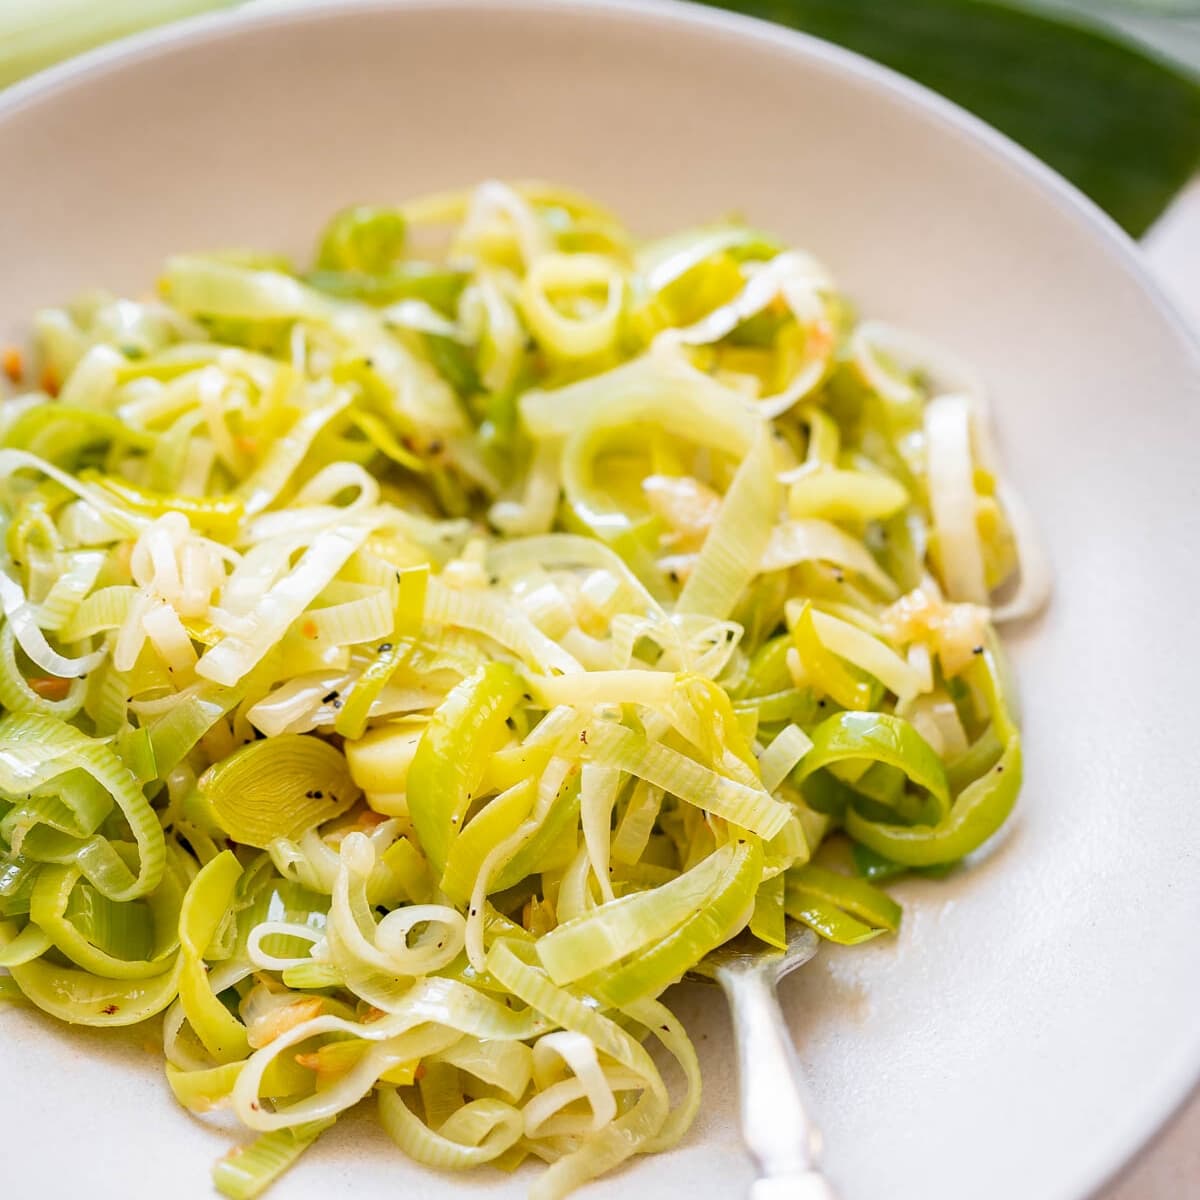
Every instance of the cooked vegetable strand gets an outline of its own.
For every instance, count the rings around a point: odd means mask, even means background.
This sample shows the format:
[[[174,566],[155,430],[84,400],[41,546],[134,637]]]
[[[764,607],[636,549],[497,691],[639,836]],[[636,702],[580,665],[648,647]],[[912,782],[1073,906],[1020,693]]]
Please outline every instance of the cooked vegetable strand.
[[[216,1164],[213,1180],[233,1200],[257,1196],[346,1110],[371,1097],[398,1150],[439,1170],[547,1160],[530,1193],[551,1200],[630,1158],[677,1144],[700,1104],[696,1051],[659,997],[708,953],[743,931],[779,949],[791,918],[846,946],[897,931],[901,906],[877,885],[912,870],[935,876],[977,849],[1005,822],[1019,790],[1021,751],[992,620],[1027,613],[1046,593],[1043,561],[989,446],[984,398],[969,374],[902,331],[857,321],[816,260],[739,225],[715,225],[641,246],[593,202],[555,187],[488,183],[471,192],[341,212],[320,237],[313,271],[251,253],[173,257],[153,301],[93,297],[39,315],[31,362],[54,372],[62,392],[15,399],[0,435],[0,1000],[26,1000],[65,1022],[108,1027],[161,1018],[169,1087],[189,1111],[227,1108],[257,1137]],[[652,1034],[687,1083],[676,1095],[644,1043]]]

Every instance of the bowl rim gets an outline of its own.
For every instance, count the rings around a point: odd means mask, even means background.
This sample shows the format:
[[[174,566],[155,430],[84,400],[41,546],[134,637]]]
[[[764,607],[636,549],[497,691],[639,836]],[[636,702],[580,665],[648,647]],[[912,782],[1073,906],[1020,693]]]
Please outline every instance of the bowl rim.
[[[982,146],[999,165],[1032,181],[1054,206],[1086,227],[1099,248],[1134,279],[1199,368],[1200,334],[1149,270],[1139,245],[1104,210],[1063,176],[1005,134],[946,97],[891,68],[813,34],[692,0],[295,0],[291,4],[274,1],[231,0],[235,6],[190,16],[116,39],[44,69],[0,91],[0,123],[16,117],[23,109],[127,66],[185,46],[217,43],[245,31],[290,25],[318,24],[355,16],[398,12],[473,11],[492,16],[505,12],[571,19],[582,14],[619,23],[641,22],[645,25],[707,27],[749,44],[787,46],[798,56],[820,62],[870,87],[890,92],[905,108],[934,121],[947,132]]]
[[[1200,334],[1153,275],[1139,245],[1091,199],[1051,167],[987,122],[926,86],[864,56],[809,33],[690,0],[299,0],[253,4],[232,0],[238,5],[173,21],[117,39],[42,70],[0,92],[0,125],[18,117],[25,110],[129,66],[187,47],[219,44],[249,31],[333,22],[350,17],[383,16],[402,11],[529,15],[570,21],[582,16],[651,29],[703,28],[751,47],[786,49],[799,59],[821,64],[901,104],[918,119],[935,124],[944,132],[983,149],[996,164],[1031,183],[1053,207],[1087,231],[1094,247],[1136,283],[1200,377]],[[1062,1200],[1100,1200],[1099,1193],[1125,1174],[1154,1147],[1180,1112],[1200,1093],[1200,1044],[1199,1040],[1179,1060],[1154,1101],[1125,1136],[1078,1168],[1075,1186]]]

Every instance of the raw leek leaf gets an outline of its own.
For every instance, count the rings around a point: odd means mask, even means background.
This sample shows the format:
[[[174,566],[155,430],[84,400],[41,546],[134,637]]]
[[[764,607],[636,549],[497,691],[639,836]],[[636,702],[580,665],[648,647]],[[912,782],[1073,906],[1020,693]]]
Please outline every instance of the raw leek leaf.
[[[97,3],[93,0],[37,0],[37,3],[0,3],[0,88],[61,60],[124,36],[178,19],[233,4],[237,0],[139,0],[135,3]]]
[[[705,0],[723,8],[783,24],[843,45],[913,78],[983,118],[1047,162],[1088,195],[1134,237],[1145,231],[1200,166],[1200,83],[1197,78],[1154,57],[1112,32],[1069,16],[1055,17],[988,0],[721,0]]]

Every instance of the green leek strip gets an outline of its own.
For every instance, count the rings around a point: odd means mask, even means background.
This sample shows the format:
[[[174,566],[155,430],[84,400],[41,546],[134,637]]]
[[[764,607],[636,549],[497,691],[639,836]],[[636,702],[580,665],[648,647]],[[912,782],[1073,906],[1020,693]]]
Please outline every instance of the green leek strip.
[[[612,816],[622,782],[622,777],[619,771],[588,764],[582,768],[580,783],[580,801],[581,823],[586,857],[603,899],[607,901],[613,900],[611,852],[611,828]],[[583,881],[585,890],[588,885],[585,870]]]
[[[781,521],[774,525],[761,563],[761,570],[765,573],[788,569],[806,562],[824,562],[855,572],[885,597],[893,600],[898,594],[898,589],[887,573],[880,568],[865,544],[827,521],[814,519]]]
[[[701,809],[721,817],[764,838],[769,838],[778,833],[790,816],[790,810],[764,790],[725,777],[661,743],[653,743],[634,731],[605,722],[596,722],[584,732],[587,737],[564,751],[587,760],[615,768],[651,783]]]
[[[407,232],[407,222],[402,212],[396,208],[368,205],[356,205],[338,212],[326,225],[320,237],[316,261],[318,269],[360,271],[374,275],[387,270],[403,255]]]
[[[328,302],[295,279],[279,271],[254,269],[216,258],[181,254],[168,260],[160,287],[175,308],[190,314],[250,321],[291,319],[305,317],[320,319],[330,312]]]
[[[839,874],[814,864],[809,864],[786,873],[788,894],[798,891],[827,902],[874,927],[894,933],[898,931],[902,914],[901,907],[885,893],[865,880]]]
[[[494,848],[514,832],[529,815],[537,794],[536,779],[528,779],[513,786],[487,803],[486,807],[472,819],[451,846],[440,885],[443,892],[456,904],[466,904],[485,859]]]
[[[246,620],[247,632],[225,635],[205,652],[196,668],[197,674],[219,685],[233,686],[265,659],[287,630],[361,546],[371,532],[370,525],[346,522],[317,534],[293,570],[273,585],[268,594],[263,594]]]
[[[27,918],[30,898],[42,865],[19,853],[13,852],[0,858],[0,920],[15,916]]]
[[[482,786],[491,791],[506,791],[517,784],[539,777],[551,758],[551,747],[544,744],[535,744],[529,739],[523,743],[511,745],[496,751],[489,761]]]
[[[814,620],[814,610],[811,602],[805,601],[799,617],[792,626],[792,637],[806,681],[820,694],[826,695],[845,708],[860,710],[868,708],[871,701],[871,686],[859,677],[835,654],[830,651],[818,634]]]
[[[619,334],[625,285],[620,266],[606,256],[587,254],[545,254],[531,264],[523,281],[521,303],[525,319],[542,349],[554,358],[585,359],[600,355],[611,348]],[[567,316],[556,301],[569,291],[583,292],[602,286],[606,295],[602,309],[583,317]]]
[[[230,1013],[211,988],[204,958],[231,906],[242,869],[231,851],[224,851],[204,867],[192,882],[184,899],[179,920],[180,954],[179,994],[183,1010],[192,1029],[212,1058],[221,1065],[244,1059],[250,1050],[245,1026]]]
[[[0,927],[0,968],[9,968],[27,963],[41,957],[52,944],[50,939],[36,924],[30,923],[13,935],[9,931],[16,927],[10,922],[1,922]]]
[[[340,389],[328,400],[305,410],[297,418],[285,435],[275,440],[253,473],[245,477],[239,484],[236,493],[250,516],[262,513],[275,500],[308,455],[322,432],[350,406],[351,394],[348,389]]]
[[[390,640],[380,645],[375,659],[365,668],[344,699],[342,708],[335,721],[335,730],[344,737],[352,739],[362,738],[371,708],[398,668],[411,653],[423,623],[429,571],[427,566],[404,569],[398,572],[398,591]]]
[[[871,883],[884,882],[905,875],[909,869],[900,864],[896,863],[855,842],[852,846],[851,855],[855,869],[859,875]]]
[[[698,963],[701,958],[734,935],[749,915],[761,879],[763,859],[762,843],[757,837],[746,837],[738,840],[724,866],[721,879],[715,886],[709,903],[651,948],[615,969],[584,978],[577,986],[609,1005],[621,1007],[639,999],[656,996]]]
[[[280,972],[280,977],[286,986],[301,990],[318,990],[342,986],[344,982],[342,972],[330,964],[311,962],[290,967]]]
[[[568,777],[554,795],[548,810],[535,829],[506,863],[499,868],[489,888],[490,893],[500,892],[514,886],[530,875],[564,868],[575,853],[574,840],[580,816],[580,793],[578,775]],[[565,837],[570,847],[565,860],[556,851],[563,843]],[[537,813],[536,808],[529,819],[533,820]]]
[[[71,474],[60,469],[36,455],[23,450],[0,449],[0,479],[12,479],[18,471],[29,470],[45,476],[72,494],[85,501],[88,507],[95,510],[106,526],[111,526],[107,537],[122,536],[136,537],[144,526],[144,522],[127,514],[81,483]],[[54,405],[45,407],[55,411],[60,406]]]
[[[44,631],[53,632],[61,630],[93,587],[106,562],[107,554],[97,551],[80,551],[69,556],[66,569],[57,577],[40,605],[40,615],[39,624]]]
[[[9,974],[0,974],[0,1004],[8,1003],[13,1004],[24,1004],[29,1002],[14,979]]]
[[[122,730],[117,736],[115,744],[119,755],[138,782],[144,785],[156,781],[160,775],[149,732],[144,728]]]
[[[179,701],[149,725],[148,731],[158,774],[163,778],[183,761],[205,734],[240,702],[244,694],[244,687],[227,688],[206,683]]]
[[[515,1012],[499,1002],[455,980],[430,976],[404,987],[380,1018],[359,1023],[327,1013],[296,1024],[256,1051],[244,1065],[233,1091],[233,1109],[245,1125],[261,1131],[281,1129],[334,1115],[366,1095],[385,1071],[447,1048],[464,1032],[477,1037],[524,1040],[541,1032],[545,1024],[533,1011]],[[345,1034],[374,1043],[352,1069],[332,1086],[274,1112],[260,1103],[264,1077],[277,1059],[302,1041],[328,1034]]]
[[[766,235],[745,226],[730,224],[690,229],[661,238],[639,247],[636,253],[636,263],[651,293],[663,293],[668,302],[687,304],[692,301],[697,268],[716,267],[720,274],[716,277],[721,294],[703,296],[708,303],[698,312],[674,312],[674,323],[691,323],[710,309],[733,298],[743,285],[743,276],[735,266],[741,260],[766,260],[774,257],[783,249]],[[736,268],[731,272],[726,269],[731,265]]]
[[[960,792],[972,781],[982,775],[996,763],[1004,749],[993,725],[989,724],[982,734],[968,748],[964,753],[946,764],[946,774],[952,792],[956,794]]]
[[[935,825],[902,826],[872,821],[849,809],[845,817],[846,831],[852,838],[894,862],[917,868],[957,861],[981,846],[1002,826],[1015,805],[1022,778],[1022,758],[1019,733],[1009,717],[999,685],[993,651],[987,650],[969,669],[967,678],[987,696],[996,735],[1004,748],[998,761],[956,795],[948,813]]]
[[[660,812],[664,794],[662,789],[638,779],[612,839],[611,857],[615,863],[626,865],[635,864],[641,859]]]
[[[625,1006],[622,1010],[624,1016],[637,1022],[658,1040],[667,1053],[675,1059],[685,1080],[686,1090],[684,1097],[668,1115],[657,1133],[643,1147],[643,1152],[654,1153],[673,1148],[689,1129],[698,1112],[702,1096],[700,1068],[695,1048],[678,1019],[660,1002],[652,1000],[641,1000]]]
[[[774,637],[763,643],[754,650],[741,683],[732,693],[735,701],[781,693],[793,687],[792,677],[787,665],[787,655],[793,644],[790,637],[785,634]]]
[[[951,799],[942,763],[935,752],[909,722],[889,714],[875,713],[843,712],[828,718],[812,732],[812,746],[792,774],[792,781],[805,790],[813,785],[805,783],[819,771],[838,763],[871,761],[898,768],[915,784],[929,794],[941,818],[951,810]]]
[[[836,905],[805,889],[788,886],[785,901],[787,915],[806,924],[822,937],[837,944],[846,945],[856,945],[879,936],[886,931],[881,928],[875,927],[848,914]]]
[[[17,644],[11,625],[5,621],[0,628],[0,706],[12,712],[31,712],[67,720],[75,716],[83,705],[86,689],[86,680],[81,677],[64,682],[55,677],[43,678],[43,682],[49,682],[52,687],[61,689],[66,682],[65,694],[59,699],[48,699],[32,687],[19,667],[16,654]]]
[[[529,680],[531,692],[546,709],[566,704],[581,708],[598,704],[637,703],[652,707],[661,707],[669,702],[678,682],[677,676],[669,672],[642,670],[600,670],[578,675],[536,676]]]
[[[124,1026],[139,1023],[167,1008],[176,997],[180,982],[181,960],[177,959],[167,971],[148,979],[122,980],[106,979],[76,968],[58,966],[43,957],[11,968],[12,977],[28,999],[44,1011],[68,1023],[102,1027]]]
[[[237,842],[265,849],[275,837],[295,838],[349,809],[360,794],[342,754],[328,743],[310,735],[284,734],[246,745],[208,769],[197,784],[220,828]]]
[[[458,298],[468,280],[467,274],[460,271],[418,262],[399,262],[386,271],[368,274],[358,271],[320,269],[305,276],[309,286],[332,297],[362,300],[375,305],[387,305],[406,300],[422,300],[444,314],[452,314]]]
[[[582,1034],[590,1040],[597,1050],[646,1080],[650,1089],[666,1099],[665,1087],[652,1059],[640,1043],[611,1019],[570,992],[555,986],[544,972],[530,961],[531,950],[510,939],[501,939],[494,944],[488,955],[487,971],[506,989],[553,1025]]]
[[[503,663],[491,663],[455,687],[431,718],[415,754],[408,775],[409,811],[424,853],[437,872],[444,872],[452,843],[482,780],[489,756],[504,731],[506,721],[521,696],[521,684],[513,668]]]
[[[581,666],[558,642],[543,634],[523,612],[494,593],[450,588],[436,579],[430,579],[426,615],[429,621],[436,624],[470,630],[488,637],[540,672],[555,670],[565,673],[581,672]]]
[[[764,788],[773,793],[791,774],[799,762],[812,747],[812,739],[795,724],[787,724],[763,752],[757,761]]]
[[[537,944],[539,958],[553,981],[562,986],[644,950],[647,946],[660,941],[710,903],[726,876],[735,848],[726,845],[668,884],[608,902],[544,935]]]
[[[433,899],[435,888],[428,862],[408,838],[399,838],[383,854],[381,865],[396,881],[404,896],[413,903],[427,903]]]
[[[532,1074],[533,1058],[530,1048],[521,1042],[485,1040],[465,1034],[449,1048],[429,1057],[428,1062],[447,1063],[500,1090],[511,1103],[519,1102],[528,1089]]]
[[[132,831],[138,851],[138,872],[133,874],[104,838],[89,843],[89,853],[78,860],[85,875],[111,900],[126,901],[151,893],[162,879],[165,863],[165,847],[162,829],[156,816],[128,768],[108,746],[53,718],[32,714],[10,714],[0,719],[0,790],[25,791],[37,776],[27,772],[50,771],[57,775],[68,768],[83,771],[110,794]],[[15,764],[19,751],[28,764],[25,775],[14,778],[13,785],[5,781],[6,767]]]
[[[350,413],[351,420],[366,436],[375,449],[399,465],[417,474],[425,474],[429,469],[426,461],[410,450],[396,437],[387,423],[381,418],[356,406]]]
[[[785,891],[785,876],[781,873],[763,881],[755,895],[754,908],[749,924],[749,931],[761,941],[780,950],[787,949],[786,915],[784,903]]]
[[[742,592],[758,573],[769,541],[776,504],[777,490],[773,468],[772,441],[767,424],[760,424],[755,430],[749,450],[738,469],[676,606],[676,611],[682,613],[701,613],[721,619],[728,617]]]
[[[388,1134],[408,1156],[428,1166],[446,1170],[463,1170],[492,1161],[514,1146],[524,1134],[524,1123],[520,1110],[498,1099],[479,1099],[463,1104],[435,1131],[420,1120],[395,1088],[381,1087],[378,1091],[380,1120]]]
[[[122,506],[142,515],[156,518],[170,512],[182,513],[195,531],[224,540],[230,540],[236,535],[244,515],[244,507],[238,498],[231,496],[206,497],[181,495],[177,493],[157,492],[138,487],[116,476],[94,476],[87,472],[82,472],[79,479],[95,484]]]
[[[394,623],[394,605],[388,591],[381,589],[347,602],[309,610],[303,615],[304,635],[314,641],[341,646],[350,646],[379,641],[391,633]]]
[[[789,512],[794,519],[817,518],[834,521],[869,521],[886,519],[905,507],[909,500],[907,490],[891,477],[880,473],[839,469],[826,466],[805,469],[789,477]]]
[[[244,1064],[237,1062],[228,1062],[219,1067],[203,1067],[190,1071],[167,1062],[167,1083],[175,1099],[189,1112],[208,1112],[227,1102]]]
[[[166,871],[163,881],[147,902],[135,901],[118,904],[98,894],[91,901],[93,931],[88,937],[71,918],[67,908],[80,881],[79,868],[46,865],[39,874],[31,900],[30,916],[63,955],[85,970],[108,979],[140,980],[162,974],[167,969],[178,947],[177,929],[186,881],[177,870]],[[144,955],[129,920],[140,913],[149,919],[154,940],[152,958]],[[106,937],[98,937],[97,920],[104,922]]]
[[[190,1070],[177,1067],[169,1061],[166,1065],[166,1075],[168,1083],[175,1098],[181,1106],[192,1112],[204,1113],[216,1108],[227,1101],[243,1065],[240,1060],[218,1066]]]
[[[114,414],[98,410],[58,403],[30,409],[18,416],[4,432],[5,446],[30,452],[51,461],[70,458],[86,445],[109,441],[142,449],[150,448],[155,440],[150,434],[129,427]],[[69,429],[68,440],[54,438],[52,434]]]
[[[889,690],[902,699],[911,699],[929,686],[920,672],[892,650],[879,638],[859,626],[830,613],[821,611],[806,601],[807,608],[811,610],[813,623],[816,634],[827,649],[878,680]],[[843,608],[843,612],[852,613],[853,609]],[[861,623],[865,615],[856,617]]]
[[[62,639],[67,642],[74,642],[120,627],[124,621],[134,598],[139,594],[139,589],[126,585],[114,585],[98,589],[84,599],[67,622],[62,632]]]
[[[217,1191],[231,1200],[253,1200],[290,1167],[333,1121],[312,1123],[292,1129],[264,1133],[248,1145],[234,1148],[215,1164],[212,1171],[212,1180]]]

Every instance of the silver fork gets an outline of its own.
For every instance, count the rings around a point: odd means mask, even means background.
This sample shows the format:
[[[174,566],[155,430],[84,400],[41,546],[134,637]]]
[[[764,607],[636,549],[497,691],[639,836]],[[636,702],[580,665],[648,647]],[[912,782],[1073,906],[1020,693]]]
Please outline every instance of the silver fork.
[[[730,1004],[738,1062],[742,1136],[759,1174],[749,1192],[749,1200],[837,1200],[836,1193],[817,1165],[822,1141],[813,1120],[797,1057],[776,994],[777,981],[813,957],[819,939],[806,926],[789,922],[787,950],[780,952],[745,934],[709,954],[688,976],[693,979],[720,984]]]

